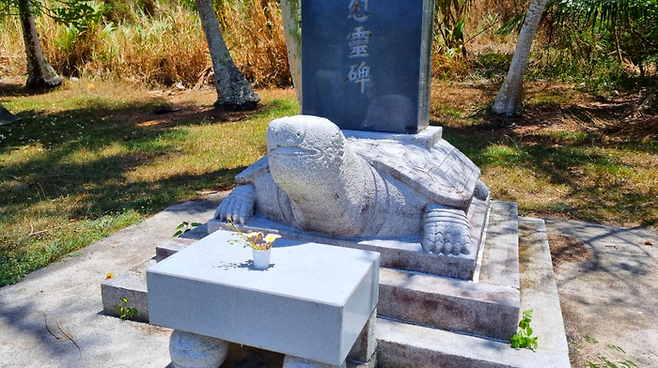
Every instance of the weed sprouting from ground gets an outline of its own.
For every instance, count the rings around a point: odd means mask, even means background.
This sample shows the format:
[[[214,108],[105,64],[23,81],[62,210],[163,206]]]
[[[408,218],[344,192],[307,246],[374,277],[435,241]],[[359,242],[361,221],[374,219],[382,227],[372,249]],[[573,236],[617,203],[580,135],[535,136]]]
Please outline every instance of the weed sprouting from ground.
[[[136,308],[129,307],[129,302],[127,298],[123,298],[120,300],[120,304],[115,304],[115,308],[116,308],[120,318],[126,320],[131,320],[138,316],[139,312]]]
[[[516,349],[520,349],[524,348],[527,349],[536,350],[538,346],[537,339],[539,338],[532,336],[533,331],[530,325],[532,319],[533,311],[531,310],[527,310],[523,312],[523,317],[519,323],[518,328],[518,332],[511,339],[511,346]]]

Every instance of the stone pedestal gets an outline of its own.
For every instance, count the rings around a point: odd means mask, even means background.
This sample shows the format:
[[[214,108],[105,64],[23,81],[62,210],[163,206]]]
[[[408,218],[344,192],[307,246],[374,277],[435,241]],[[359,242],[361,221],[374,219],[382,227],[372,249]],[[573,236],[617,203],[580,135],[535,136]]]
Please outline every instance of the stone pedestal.
[[[278,239],[272,251],[271,266],[266,270],[254,270],[250,263],[251,251],[238,244],[230,244],[231,232],[218,231],[147,269],[149,317],[153,324],[256,347],[335,366],[343,364],[359,335],[373,315],[378,299],[379,254],[372,252]]]

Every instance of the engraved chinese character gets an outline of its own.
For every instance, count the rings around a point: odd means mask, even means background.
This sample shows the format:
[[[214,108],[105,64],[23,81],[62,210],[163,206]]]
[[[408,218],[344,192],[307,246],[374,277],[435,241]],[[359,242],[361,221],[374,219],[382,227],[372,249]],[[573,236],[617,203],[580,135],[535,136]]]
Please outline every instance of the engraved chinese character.
[[[350,58],[357,57],[366,57],[370,55],[367,52],[367,45],[372,34],[370,31],[364,31],[362,27],[358,27],[354,29],[354,32],[348,34],[347,39],[351,48],[351,51],[349,55]]]
[[[363,94],[365,91],[365,83],[370,81],[370,67],[366,65],[366,61],[362,61],[360,65],[356,64],[351,65],[351,69],[348,75],[350,81],[361,85],[361,93]]]
[[[368,18],[369,13],[368,12],[368,0],[350,0],[350,3],[348,7],[348,18],[352,18],[359,22],[365,22]]]

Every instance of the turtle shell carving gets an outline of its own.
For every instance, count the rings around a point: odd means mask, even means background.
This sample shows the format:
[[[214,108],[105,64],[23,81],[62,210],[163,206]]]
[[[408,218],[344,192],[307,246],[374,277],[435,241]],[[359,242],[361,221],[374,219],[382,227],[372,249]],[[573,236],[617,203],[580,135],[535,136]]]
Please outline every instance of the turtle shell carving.
[[[472,248],[469,226],[466,214],[474,197],[484,200],[488,195],[487,187],[479,180],[480,171],[465,155],[442,139],[427,145],[396,139],[375,139],[351,136],[347,138],[335,124],[324,118],[300,115],[271,121],[267,133],[268,155],[252,165],[236,177],[237,186],[222,203],[214,215],[221,220],[231,220],[244,224],[256,213],[269,219],[307,231],[347,237],[382,238],[398,238],[420,236],[423,250],[447,254],[468,254]]]

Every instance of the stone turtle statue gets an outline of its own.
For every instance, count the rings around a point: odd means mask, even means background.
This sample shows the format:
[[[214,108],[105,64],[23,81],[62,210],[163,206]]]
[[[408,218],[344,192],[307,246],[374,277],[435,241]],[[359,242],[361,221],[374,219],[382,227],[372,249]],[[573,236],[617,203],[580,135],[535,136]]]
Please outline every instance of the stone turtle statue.
[[[424,251],[455,255],[470,253],[472,247],[469,223],[466,214],[473,199],[484,200],[488,199],[488,189],[479,179],[480,171],[468,158],[444,140],[439,140],[429,148],[392,139],[346,138],[341,130],[329,120],[317,117],[300,115],[277,119],[271,122],[267,131],[267,155],[236,176],[237,186],[220,205],[215,214],[216,219],[244,224],[256,213],[274,221],[306,231],[346,237],[378,238],[389,239],[420,236]]]

